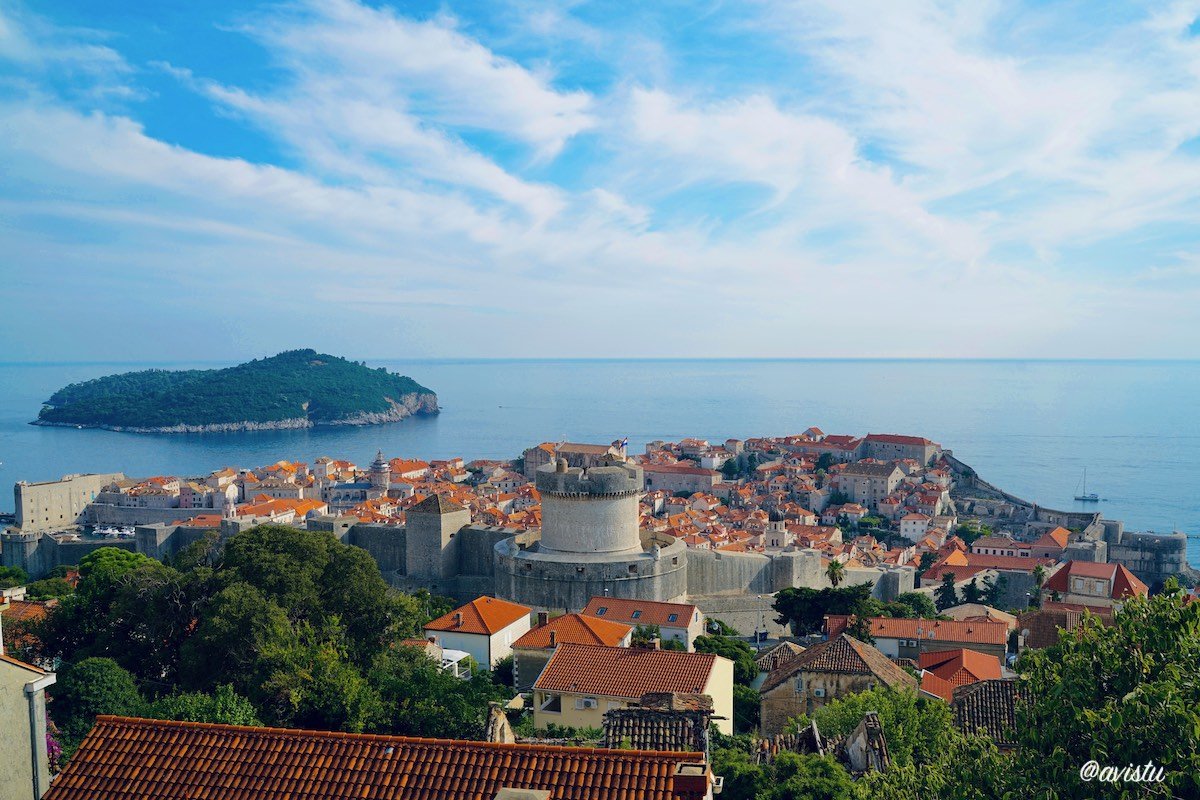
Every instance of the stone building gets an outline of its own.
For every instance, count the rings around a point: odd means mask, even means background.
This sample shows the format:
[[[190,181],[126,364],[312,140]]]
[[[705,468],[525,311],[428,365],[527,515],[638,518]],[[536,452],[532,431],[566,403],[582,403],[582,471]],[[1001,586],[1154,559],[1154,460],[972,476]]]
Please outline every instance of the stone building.
[[[835,699],[883,685],[895,688],[916,688],[916,680],[875,648],[844,633],[815,645],[785,662],[770,674],[760,689],[761,731],[765,738],[785,732],[789,720],[802,714],[811,716],[815,709]]]
[[[885,461],[911,459],[922,465],[928,465],[942,450],[940,445],[923,437],[889,434],[868,434],[864,440],[866,457]]]
[[[82,521],[86,509],[106,486],[126,477],[121,473],[67,475],[58,481],[37,483],[19,482],[14,485],[14,494],[16,527],[23,532],[47,531],[71,527]]]
[[[622,442],[617,441],[609,445],[602,445],[566,442],[556,444],[547,442],[523,451],[524,476],[529,479],[535,479],[538,469],[552,463],[558,459],[565,459],[569,466],[587,470],[600,465],[610,457],[625,457],[625,448]]]
[[[832,481],[834,488],[844,493],[854,502],[874,511],[878,508],[878,502],[893,492],[905,475],[894,463],[881,464],[867,463],[856,463],[847,467],[836,475]]]

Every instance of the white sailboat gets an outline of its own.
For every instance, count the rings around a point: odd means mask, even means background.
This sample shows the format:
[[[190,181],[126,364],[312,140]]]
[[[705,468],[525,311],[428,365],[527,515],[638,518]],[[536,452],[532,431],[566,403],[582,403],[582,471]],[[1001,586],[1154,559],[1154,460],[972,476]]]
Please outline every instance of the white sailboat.
[[[1097,493],[1093,492],[1087,492],[1086,479],[1086,466],[1083,471],[1082,482],[1082,491],[1073,498],[1077,501],[1086,502],[1098,502],[1100,499]],[[1077,491],[1079,491],[1079,485],[1077,485]]]

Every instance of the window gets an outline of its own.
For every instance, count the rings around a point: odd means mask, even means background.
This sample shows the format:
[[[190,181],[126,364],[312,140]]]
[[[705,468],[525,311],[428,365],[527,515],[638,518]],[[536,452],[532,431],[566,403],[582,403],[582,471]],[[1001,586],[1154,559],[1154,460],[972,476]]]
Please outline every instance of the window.
[[[631,618],[634,619],[639,619],[641,615],[642,612],[639,610],[635,610],[632,614]]]
[[[635,564],[630,564],[628,567],[628,572],[631,574],[636,574],[637,572],[637,565]]]
[[[804,691],[804,681],[803,677],[797,676],[795,679],[794,684],[796,692],[799,693]]]
[[[673,613],[668,616],[668,622],[676,622],[678,617],[678,615]]]
[[[599,607],[597,610],[596,615],[601,616],[605,615],[607,611],[607,607]]]

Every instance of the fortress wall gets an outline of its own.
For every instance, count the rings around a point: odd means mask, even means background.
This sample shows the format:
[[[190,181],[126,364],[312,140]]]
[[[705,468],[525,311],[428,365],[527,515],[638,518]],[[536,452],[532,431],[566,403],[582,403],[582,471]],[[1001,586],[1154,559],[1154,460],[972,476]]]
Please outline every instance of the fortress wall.
[[[405,573],[407,558],[407,538],[405,528],[398,526],[361,523],[352,526],[345,543],[359,547],[367,551],[379,565],[380,571],[386,574],[394,572]]]
[[[520,531],[504,527],[472,525],[460,530],[456,535],[458,542],[458,575],[463,576],[478,576],[492,578],[495,574],[494,562],[496,545],[505,539],[516,536]]]
[[[60,529],[78,524],[86,509],[103,487],[125,476],[121,473],[104,473],[67,476],[61,480],[41,483],[17,483],[14,487],[14,496],[17,526],[24,530],[35,531]]]
[[[581,497],[558,497],[548,493],[542,495],[542,548],[564,552],[593,553],[635,551],[640,549],[640,535],[638,525],[638,496],[633,494],[611,497],[588,495]]]
[[[1192,571],[1187,561],[1187,539],[1185,534],[1179,533],[1166,535],[1124,532],[1119,544],[1108,544],[1108,560],[1123,565],[1149,585],[1163,581],[1171,576]]]
[[[686,552],[687,568],[687,594],[709,596],[746,593],[769,594],[775,591],[774,573],[771,558],[762,554],[752,553],[721,552],[688,548]]]
[[[89,506],[82,519],[85,524],[125,526],[150,525],[157,523],[167,524],[192,517],[200,513],[213,513],[212,509],[148,508],[127,507],[96,503]]]

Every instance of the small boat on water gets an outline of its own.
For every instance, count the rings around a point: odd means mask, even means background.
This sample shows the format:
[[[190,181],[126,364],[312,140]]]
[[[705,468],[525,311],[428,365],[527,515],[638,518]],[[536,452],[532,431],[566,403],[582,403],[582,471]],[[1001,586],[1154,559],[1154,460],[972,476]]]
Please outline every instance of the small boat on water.
[[[1087,492],[1086,479],[1086,469],[1084,467],[1082,479],[1082,492],[1077,484],[1077,493],[1074,499],[1081,502],[1099,502],[1100,498],[1098,494],[1094,492]]]

